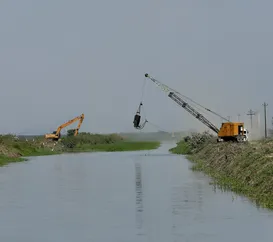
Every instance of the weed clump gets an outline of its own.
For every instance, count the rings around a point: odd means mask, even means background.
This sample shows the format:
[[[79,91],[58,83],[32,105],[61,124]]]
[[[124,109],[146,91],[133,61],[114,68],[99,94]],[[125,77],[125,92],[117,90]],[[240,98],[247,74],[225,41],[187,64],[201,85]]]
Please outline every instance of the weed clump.
[[[172,152],[178,154],[182,154],[187,155],[192,154],[199,151],[200,150],[205,146],[210,143],[215,143],[216,138],[211,134],[208,132],[206,131],[202,133],[193,133],[189,136],[184,137],[184,139],[178,142],[176,147],[175,147],[169,150]]]

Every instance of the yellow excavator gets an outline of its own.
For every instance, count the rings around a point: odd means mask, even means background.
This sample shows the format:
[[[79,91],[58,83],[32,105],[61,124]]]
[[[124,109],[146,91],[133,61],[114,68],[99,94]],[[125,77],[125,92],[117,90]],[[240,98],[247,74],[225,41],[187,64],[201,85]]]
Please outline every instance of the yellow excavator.
[[[84,114],[79,115],[81,116],[75,117],[75,118],[70,120],[63,124],[58,127],[57,130],[50,134],[46,134],[45,137],[46,139],[50,139],[56,141],[58,141],[60,139],[61,135],[61,130],[66,127],[77,121],[79,121],[78,125],[76,129],[74,129],[74,136],[78,135],[78,132],[81,126],[84,119]]]

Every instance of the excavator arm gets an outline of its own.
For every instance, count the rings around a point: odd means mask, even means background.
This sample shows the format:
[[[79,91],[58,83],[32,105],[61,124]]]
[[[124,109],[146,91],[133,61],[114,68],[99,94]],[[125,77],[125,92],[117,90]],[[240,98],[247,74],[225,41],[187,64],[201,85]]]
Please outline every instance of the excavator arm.
[[[219,129],[206,118],[200,113],[186,102],[186,101],[181,98],[181,94],[173,89],[162,83],[151,77],[147,74],[145,74],[145,77],[149,78],[152,81],[165,92],[167,93],[169,98],[170,98],[175,102],[181,107],[183,108],[192,115],[204,124],[213,131],[218,134],[219,133]],[[211,111],[212,110],[206,109],[207,111]]]
[[[84,114],[82,114],[79,119],[79,122],[77,128],[75,129],[74,136],[78,135],[79,130],[82,124],[84,118]]]
[[[60,133],[62,129],[66,127],[79,120],[79,123],[76,129],[75,130],[74,136],[76,136],[78,133],[78,131],[80,128],[84,118],[84,114],[79,115],[81,116],[75,117],[75,118],[70,120],[63,124],[58,127],[57,130],[50,134],[46,134],[45,137],[47,139],[51,139],[56,141],[60,139]]]

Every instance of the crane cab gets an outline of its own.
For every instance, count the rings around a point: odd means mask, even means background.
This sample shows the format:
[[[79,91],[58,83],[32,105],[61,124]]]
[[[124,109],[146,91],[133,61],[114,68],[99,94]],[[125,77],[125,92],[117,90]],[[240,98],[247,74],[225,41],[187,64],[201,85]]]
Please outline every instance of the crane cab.
[[[232,141],[243,142],[248,141],[248,135],[249,131],[244,127],[244,123],[240,122],[225,122],[224,124],[223,122],[219,132],[218,133],[218,137],[217,141]]]

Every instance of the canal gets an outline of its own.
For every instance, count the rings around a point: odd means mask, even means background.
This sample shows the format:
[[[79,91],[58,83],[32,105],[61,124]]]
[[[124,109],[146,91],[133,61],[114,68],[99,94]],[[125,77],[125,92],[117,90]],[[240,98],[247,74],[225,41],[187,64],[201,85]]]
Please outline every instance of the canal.
[[[52,156],[33,157],[26,162],[13,164],[0,168],[0,241],[7,242],[118,242],[226,242],[234,241],[258,242],[273,242],[273,212],[256,207],[246,199],[229,192],[225,192],[215,189],[210,183],[210,179],[201,173],[190,171],[191,163],[181,156],[169,154],[168,149],[176,144],[163,144],[159,149],[152,151],[129,152],[68,154]]]

